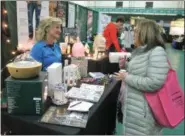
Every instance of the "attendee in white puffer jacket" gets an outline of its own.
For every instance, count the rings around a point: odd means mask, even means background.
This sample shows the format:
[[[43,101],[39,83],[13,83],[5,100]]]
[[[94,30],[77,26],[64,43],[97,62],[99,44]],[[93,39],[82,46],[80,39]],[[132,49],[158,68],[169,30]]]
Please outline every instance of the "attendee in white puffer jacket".
[[[162,87],[164,83],[168,73],[169,67],[167,60],[167,55],[164,48],[164,44],[157,25],[154,21],[148,20],[144,20],[136,26],[134,37],[134,42],[135,48],[132,54],[131,60],[125,64],[126,66],[127,73],[116,73],[116,78],[125,82],[124,96],[122,103],[125,105],[122,107],[123,117],[123,135],[160,135],[162,128],[155,120],[151,110],[145,98],[144,92],[154,92]]]

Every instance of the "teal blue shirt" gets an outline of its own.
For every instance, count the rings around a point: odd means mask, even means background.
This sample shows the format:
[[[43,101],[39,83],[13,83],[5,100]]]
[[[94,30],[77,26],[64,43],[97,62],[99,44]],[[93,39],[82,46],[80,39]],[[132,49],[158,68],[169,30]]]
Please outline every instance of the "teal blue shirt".
[[[39,62],[43,63],[42,64],[42,71],[46,71],[47,67],[51,65],[52,63],[57,62],[62,63],[62,56],[60,48],[58,44],[56,43],[52,44],[54,45],[49,45],[44,41],[38,41],[33,47],[30,53],[30,54],[33,58]]]

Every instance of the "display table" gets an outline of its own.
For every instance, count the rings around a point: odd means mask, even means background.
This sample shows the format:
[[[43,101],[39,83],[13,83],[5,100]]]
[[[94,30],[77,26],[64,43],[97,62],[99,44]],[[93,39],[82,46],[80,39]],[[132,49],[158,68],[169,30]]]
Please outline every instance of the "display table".
[[[6,111],[2,111],[1,116],[2,120],[2,124],[7,126],[10,129],[16,134],[20,134],[29,135],[27,134],[34,135],[58,135],[56,134],[62,135],[66,134],[67,135],[80,135],[84,134],[91,135],[99,134],[100,135],[109,134],[113,134],[116,124],[116,118],[117,100],[121,84],[121,82],[119,81],[113,80],[110,84],[106,86],[105,90],[101,98],[98,103],[97,103],[90,109],[89,113],[89,117],[87,125],[85,129],[63,126],[48,124],[41,123],[39,122],[40,116],[29,116],[13,115],[9,115]]]
[[[119,70],[119,65],[117,63],[113,64],[109,62],[109,60],[108,56],[104,56],[106,57],[103,57],[97,60],[89,59],[88,60],[88,72],[101,72],[105,74],[113,74],[114,72],[118,72]],[[62,62],[64,65],[64,61],[66,58],[69,62],[70,65],[71,61],[71,58],[67,57],[68,56],[63,56],[62,58],[63,62]]]

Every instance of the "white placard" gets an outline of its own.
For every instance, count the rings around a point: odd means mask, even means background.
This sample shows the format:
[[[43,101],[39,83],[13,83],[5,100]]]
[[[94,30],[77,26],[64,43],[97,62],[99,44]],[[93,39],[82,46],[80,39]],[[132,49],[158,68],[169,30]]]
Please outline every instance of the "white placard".
[[[71,4],[69,4],[68,9],[68,28],[74,28],[75,26],[75,5]]]
[[[170,27],[170,31],[169,34],[172,35],[184,35],[184,28],[178,27]]]

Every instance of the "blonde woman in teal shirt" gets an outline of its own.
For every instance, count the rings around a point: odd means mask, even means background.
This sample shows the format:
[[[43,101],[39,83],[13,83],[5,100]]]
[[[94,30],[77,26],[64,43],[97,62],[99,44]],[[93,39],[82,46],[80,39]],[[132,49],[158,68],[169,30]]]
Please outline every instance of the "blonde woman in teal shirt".
[[[42,70],[45,71],[48,69],[46,68],[52,64],[52,63],[57,62],[61,63],[62,61],[62,56],[61,51],[59,46],[56,42],[60,37],[61,31],[61,27],[62,23],[61,19],[52,17],[48,17],[42,20],[41,20],[36,33],[36,43],[33,47],[30,54],[36,60],[42,63]]]

